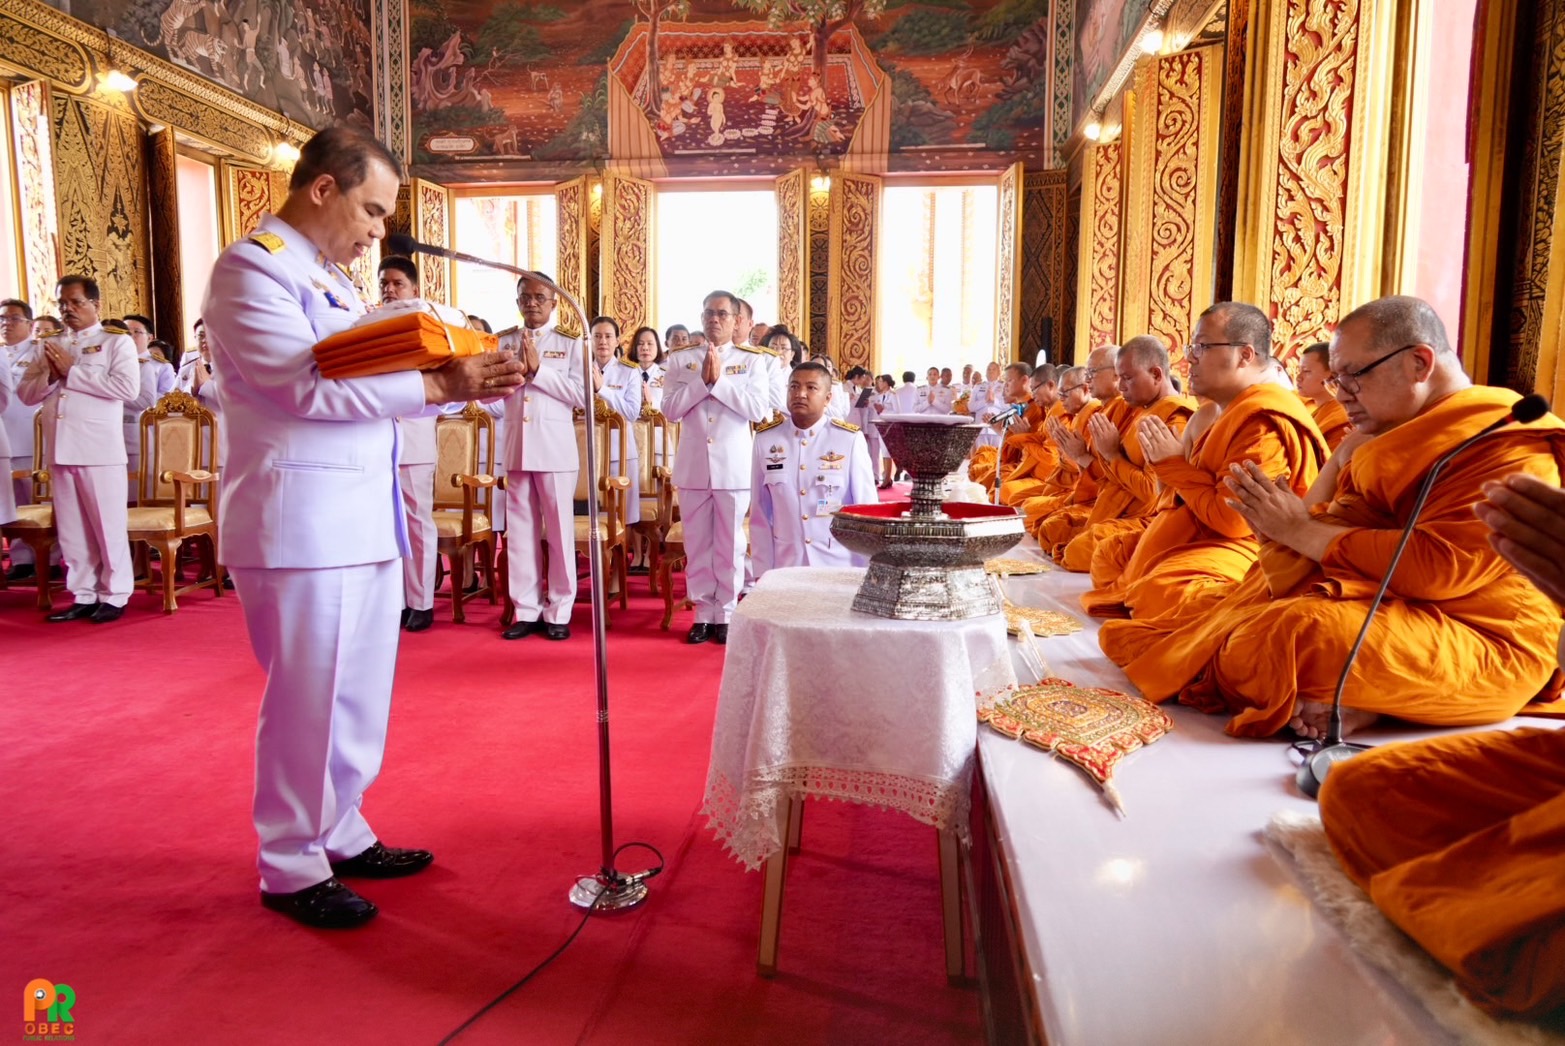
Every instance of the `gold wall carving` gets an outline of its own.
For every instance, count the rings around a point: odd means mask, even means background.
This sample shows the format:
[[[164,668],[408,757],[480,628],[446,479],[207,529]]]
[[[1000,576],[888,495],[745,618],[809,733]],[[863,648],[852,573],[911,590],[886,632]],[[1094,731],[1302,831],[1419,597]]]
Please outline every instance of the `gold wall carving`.
[[[263,215],[281,204],[274,201],[271,172],[245,164],[225,162],[219,164],[219,177],[223,199],[223,235],[225,244],[247,236],[254,231]]]
[[[1124,190],[1124,144],[1120,140],[1091,146],[1084,150],[1084,157],[1078,273],[1078,312],[1075,345],[1076,354],[1083,356],[1096,345],[1118,342],[1120,326],[1119,307]]]
[[[14,86],[10,91],[18,192],[19,236],[22,245],[26,298],[40,309],[53,298],[54,284],[60,272],[58,224],[59,218],[55,200],[55,182],[52,140],[52,108],[49,84],[40,80]]]
[[[1506,312],[1500,298],[1504,274],[1509,268],[1510,229],[1505,226],[1508,165],[1506,141],[1519,117],[1512,109],[1513,81],[1529,75],[1525,56],[1517,53],[1518,12],[1514,4],[1488,3],[1480,6],[1475,38],[1475,57],[1470,135],[1472,158],[1466,260],[1460,341],[1465,369],[1479,382],[1491,381],[1491,347],[1504,351],[1505,340],[1500,335],[1499,316]],[[1554,81],[1565,87],[1565,70]]]
[[[840,172],[832,179],[829,276],[831,287],[827,331],[827,348],[842,373],[856,365],[875,370],[875,252],[882,180],[873,176]]]
[[[655,188],[651,182],[610,172],[605,176],[602,195],[604,210],[600,234],[600,266],[602,285],[602,313],[617,319],[626,338],[639,327],[650,324],[654,297],[653,264]]]
[[[1233,299],[1235,238],[1241,169],[1241,153],[1251,0],[1226,0],[1226,41],[1223,54],[1224,70],[1220,143],[1220,168],[1215,243],[1215,300]]]
[[[1234,297],[1267,308],[1274,322],[1274,351],[1286,361],[1307,345],[1326,336],[1345,310],[1378,296],[1380,284],[1388,107],[1389,44],[1394,0],[1257,0],[1253,8],[1255,45],[1247,71],[1244,169],[1237,215]]]
[[[263,164],[270,158],[272,150],[271,135],[262,127],[252,122],[221,111],[195,97],[177,89],[149,78],[131,96],[139,113],[151,123],[174,126],[231,152],[238,157]]]
[[[148,137],[148,173],[150,201],[151,245],[158,260],[157,275],[153,288],[153,317],[156,328],[168,332],[183,332],[188,330],[183,292],[175,131],[167,128]],[[190,307],[197,310],[201,303],[193,302]]]
[[[33,25],[9,12],[0,12],[0,53],[8,63],[47,80],[51,80],[70,90],[83,91],[89,86],[92,76],[88,53],[79,44],[62,38]]]
[[[991,359],[1007,362],[1020,358],[1021,344],[1018,328],[1021,309],[1021,241],[1024,212],[1024,196],[1022,191],[1023,165],[1018,162],[1003,172],[998,180],[998,216],[995,321],[995,343]]]
[[[557,208],[558,237],[557,254],[559,271],[553,275],[560,286],[581,300],[586,298],[588,287],[587,269],[589,254],[589,179],[585,176],[556,185],[554,191]],[[561,330],[572,337],[585,334],[573,311],[567,307],[559,310],[557,321]],[[591,307],[584,299],[583,306],[590,311]]]
[[[805,331],[810,311],[810,276],[808,260],[809,219],[808,208],[809,174],[801,168],[775,179],[774,186],[778,218],[778,314],[772,323],[785,325],[792,333]]]
[[[1148,332],[1157,336],[1174,352],[1177,363],[1199,313],[1212,303],[1214,290],[1214,228],[1216,220],[1221,59],[1221,48],[1207,47],[1144,59],[1136,70],[1136,117],[1130,145],[1124,228],[1126,246],[1120,331],[1123,338]]]
[[[1068,218],[1068,172],[1063,170],[1027,171],[1023,184],[1025,220],[1022,227],[1020,295],[1021,306],[1016,357],[1033,364],[1036,351],[1048,345],[1053,351],[1049,359],[1056,362],[1068,354],[1072,331],[1067,319],[1067,304],[1074,301],[1075,292],[1070,261],[1075,249]]]
[[[450,200],[448,190],[437,184],[421,179],[412,181],[414,235],[419,241],[434,246],[450,248]],[[447,259],[424,255],[419,258],[421,296],[428,301],[448,305],[451,282],[451,262]]]
[[[57,93],[52,98],[54,123],[55,191],[59,219],[61,268],[66,272],[93,276],[100,284],[105,315],[148,312],[151,307],[150,257],[147,224],[147,200],[141,127],[135,119],[89,101]]]
[[[794,328],[794,335],[810,345],[827,345],[829,292],[831,189],[823,180],[818,187],[812,179],[808,200],[808,263],[809,267],[808,330]]]
[[[605,209],[605,196],[601,177],[589,177],[587,197],[588,204],[587,215],[586,289],[581,299],[589,320],[596,315],[601,314],[602,290],[601,280],[603,271],[597,260],[601,257],[601,241]]]

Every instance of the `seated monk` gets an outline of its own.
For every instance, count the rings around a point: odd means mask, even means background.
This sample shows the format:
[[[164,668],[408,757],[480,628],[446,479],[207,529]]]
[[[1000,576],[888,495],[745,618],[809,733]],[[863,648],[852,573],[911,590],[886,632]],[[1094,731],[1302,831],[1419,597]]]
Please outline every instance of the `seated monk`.
[[[1120,392],[1118,370],[1119,347],[1105,347],[1095,351],[1089,359],[1088,373],[1091,390],[1101,405],[1083,424],[1079,440],[1071,435],[1068,448],[1062,444],[1062,453],[1071,452],[1080,471],[1069,499],[1052,513],[1038,520],[1032,532],[1043,551],[1057,562],[1062,560],[1065,546],[1086,524],[1108,480],[1097,453],[1095,431],[1105,431],[1118,444],[1139,417],[1141,410],[1125,399]]]
[[[1099,494],[1085,523],[1066,544],[1059,559],[1068,571],[1087,572],[1097,543],[1110,535],[1143,531],[1155,511],[1159,493],[1156,475],[1143,456],[1137,429],[1130,421],[1144,414],[1162,419],[1172,431],[1182,433],[1196,405],[1193,400],[1175,393],[1168,351],[1158,337],[1139,336],[1129,339],[1120,350],[1116,363],[1121,394],[1132,409],[1122,433],[1100,413],[1092,418],[1088,425],[1095,459],[1092,468],[1099,478]]]
[[[1389,297],[1362,306],[1342,320],[1331,345],[1332,382],[1354,425],[1305,499],[1273,479],[1276,471],[1247,462],[1230,479],[1229,505],[1267,540],[1256,567],[1218,601],[1125,664],[1127,674],[1150,701],[1174,697],[1208,712],[1233,714],[1229,734],[1267,737],[1289,726],[1306,737],[1322,736],[1339,674],[1386,570],[1418,488],[1437,457],[1508,412],[1519,396],[1507,390],[1471,385],[1432,308],[1414,297]],[[1359,728],[1382,714],[1433,725],[1482,725],[1513,716],[1551,680],[1561,609],[1517,574],[1485,540],[1485,526],[1471,511],[1485,479],[1520,472],[1557,484],[1565,454],[1565,423],[1550,414],[1532,425],[1503,428],[1458,456],[1438,478],[1343,692],[1344,730]]]
[[[1025,415],[1012,428],[1006,438],[1007,448],[1013,452],[1014,463],[1007,465],[1000,491],[1000,503],[1008,505],[1015,505],[1026,498],[1040,493],[1046,480],[1058,466],[1058,452],[1046,428],[1046,420],[1064,413],[1059,391],[1059,369],[1048,363],[1034,369],[1028,380],[1029,406]]]
[[[1027,530],[1038,538],[1044,521],[1060,509],[1071,508],[1083,521],[1097,495],[1098,485],[1089,470],[1092,454],[1086,431],[1092,417],[1102,411],[1109,411],[1110,420],[1118,424],[1130,409],[1119,393],[1115,362],[1119,346],[1109,345],[1097,348],[1090,354],[1086,371],[1090,400],[1067,424],[1057,422],[1048,428],[1060,453],[1060,485],[1064,488],[1061,493],[1043,495],[1028,499],[1021,505]]]
[[[1032,443],[1025,445],[1023,450],[1036,456],[1035,460],[1052,462],[1052,467],[1045,473],[1041,467],[1031,475],[1042,477],[1041,485],[1035,488],[1036,493],[1028,493],[1011,501],[1005,501],[1005,489],[1002,485],[1002,501],[1021,509],[1031,498],[1060,495],[1069,491],[1074,480],[1074,471],[1061,460],[1055,435],[1060,425],[1069,425],[1091,401],[1085,367],[1071,367],[1058,370],[1058,401],[1047,411],[1037,436],[1037,444],[1045,450],[1034,450]],[[1021,465],[1011,476],[1016,478]],[[1013,486],[1012,490],[1019,494],[1020,490]]]
[[[1333,767],[1319,796],[1326,837],[1347,872],[1389,919],[1455,975],[1456,984],[1474,1003],[1491,1015],[1526,1019],[1565,1015],[1565,819],[1565,730],[1521,729],[1383,746]],[[1565,604],[1565,492],[1524,473],[1484,485],[1488,499],[1475,509],[1488,528],[1490,546],[1557,604]],[[1564,634],[1557,652],[1565,666]]]
[[[1231,496],[1223,481],[1232,466],[1252,459],[1270,476],[1283,478],[1301,496],[1309,488],[1328,452],[1303,402],[1295,393],[1274,383],[1270,375],[1270,324],[1260,309],[1242,303],[1227,302],[1215,304],[1199,317],[1189,348],[1191,392],[1215,401],[1219,413],[1186,455],[1179,437],[1160,419],[1146,417],[1139,422],[1141,445],[1165,490],[1161,507],[1139,542],[1122,575],[1104,589],[1095,589],[1082,597],[1083,606],[1094,616],[1130,616],[1132,622],[1107,622],[1099,633],[1100,645],[1115,663],[1124,664],[1245,576],[1260,546],[1245,517],[1227,503]]]
[[[1346,410],[1325,385],[1330,373],[1329,343],[1319,342],[1306,347],[1301,354],[1298,372],[1298,392],[1311,405],[1313,417],[1329,448],[1334,452],[1351,427]]]
[[[1008,424],[990,424],[994,431],[1002,434],[998,446],[981,445],[974,448],[969,461],[969,478],[992,492],[999,473],[1006,464],[1014,465],[1020,458],[1020,452],[1012,442],[1013,437],[1022,437],[1042,422],[1042,412],[1034,410],[1028,396],[1028,384],[1035,371],[1029,364],[1018,362],[1007,366],[1003,373],[1003,396],[1008,407],[1022,402],[1028,406],[1023,415]]]

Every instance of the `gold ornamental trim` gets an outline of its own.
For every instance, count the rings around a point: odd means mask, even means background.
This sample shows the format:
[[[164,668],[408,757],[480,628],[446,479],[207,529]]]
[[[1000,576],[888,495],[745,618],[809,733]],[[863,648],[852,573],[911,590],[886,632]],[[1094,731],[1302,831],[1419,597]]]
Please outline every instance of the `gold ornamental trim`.
[[[857,365],[875,370],[875,253],[880,213],[881,179],[874,176],[839,172],[832,182],[831,203],[829,277],[832,285],[831,304],[828,314],[828,348],[841,373]]]
[[[996,285],[995,339],[991,359],[1006,363],[1020,359],[1022,346],[1019,325],[1021,314],[1021,242],[1023,230],[1023,163],[1016,162],[1000,175],[998,181],[998,231],[997,244],[998,266]]]
[[[778,228],[778,315],[775,322],[785,325],[792,332],[804,336],[810,311],[809,304],[810,276],[808,262],[809,221],[808,212],[809,174],[804,168],[798,168],[776,179],[774,183]]]
[[[654,299],[653,222],[656,189],[650,181],[611,172],[605,175],[603,186],[603,212],[600,229],[600,261],[603,313],[617,318],[623,330],[628,332],[651,323],[651,303]]]
[[[1075,346],[1077,356],[1082,358],[1097,345],[1118,342],[1124,183],[1124,145],[1120,140],[1088,147],[1085,152],[1079,237],[1080,243],[1078,270],[1078,310]]]
[[[92,83],[91,59],[87,51],[77,43],[49,32],[7,11],[0,11],[0,54],[5,62],[37,76],[50,80],[71,91],[85,91]]]
[[[132,96],[136,110],[151,123],[169,125],[234,153],[243,159],[264,163],[272,156],[272,139],[267,130],[260,125],[233,114],[220,111],[210,104],[184,91],[152,79],[142,81]]]

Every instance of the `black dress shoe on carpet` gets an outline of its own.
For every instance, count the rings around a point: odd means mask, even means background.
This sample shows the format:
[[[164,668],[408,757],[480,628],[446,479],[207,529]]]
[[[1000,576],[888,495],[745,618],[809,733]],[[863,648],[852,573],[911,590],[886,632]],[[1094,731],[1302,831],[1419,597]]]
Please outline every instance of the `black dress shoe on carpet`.
[[[687,644],[702,644],[713,638],[713,626],[706,623],[697,623],[691,627],[687,635]]]
[[[343,929],[359,926],[375,916],[379,912],[377,907],[335,878],[330,878],[320,883],[293,893],[282,894],[261,892],[261,903],[268,909],[280,912],[307,926],[324,929]]]
[[[509,640],[517,640],[527,637],[543,630],[545,626],[543,622],[539,620],[530,622],[518,622],[505,629],[502,633],[503,638]]]
[[[331,867],[335,876],[380,879],[398,878],[414,874],[427,868],[434,860],[432,853],[426,850],[390,848],[377,841],[370,847],[354,857],[332,862]]]
[[[405,629],[408,624],[410,616],[413,612],[412,608],[405,607],[401,613],[399,628]]]
[[[30,580],[36,578],[36,570],[33,564],[20,564],[12,566],[6,573],[5,578],[8,583]]]
[[[404,625],[407,632],[420,632],[428,630],[433,625],[434,615],[433,609],[426,610],[410,610]]]
[[[569,639],[571,634],[569,624],[551,624],[545,624],[544,633],[547,639],[555,641],[561,641]]]
[[[104,603],[100,603],[90,616],[92,622],[98,624],[109,623],[117,620],[124,614],[124,607]]]
[[[711,626],[714,641],[720,645],[726,645],[728,638],[728,624],[716,624]]]
[[[76,603],[69,609],[48,615],[46,620],[50,622],[61,622],[93,617],[101,604],[95,603]]]

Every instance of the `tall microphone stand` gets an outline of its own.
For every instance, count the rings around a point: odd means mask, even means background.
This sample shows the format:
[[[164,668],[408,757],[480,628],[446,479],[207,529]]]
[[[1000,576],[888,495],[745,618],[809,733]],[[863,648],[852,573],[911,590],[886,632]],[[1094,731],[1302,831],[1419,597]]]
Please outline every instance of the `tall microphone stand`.
[[[655,871],[625,875],[615,869],[616,848],[614,842],[610,742],[608,676],[606,652],[606,600],[600,581],[603,576],[601,541],[603,535],[597,495],[596,428],[591,353],[586,347],[591,319],[576,298],[552,280],[535,271],[420,242],[400,234],[387,237],[388,249],[409,256],[415,251],[501,271],[547,286],[568,304],[580,319],[584,343],[582,367],[587,399],[585,410],[588,484],[589,546],[589,568],[596,682],[599,765],[602,865],[596,874],[578,877],[568,894],[571,904],[598,913],[626,910],[641,905],[649,896],[646,881]]]

